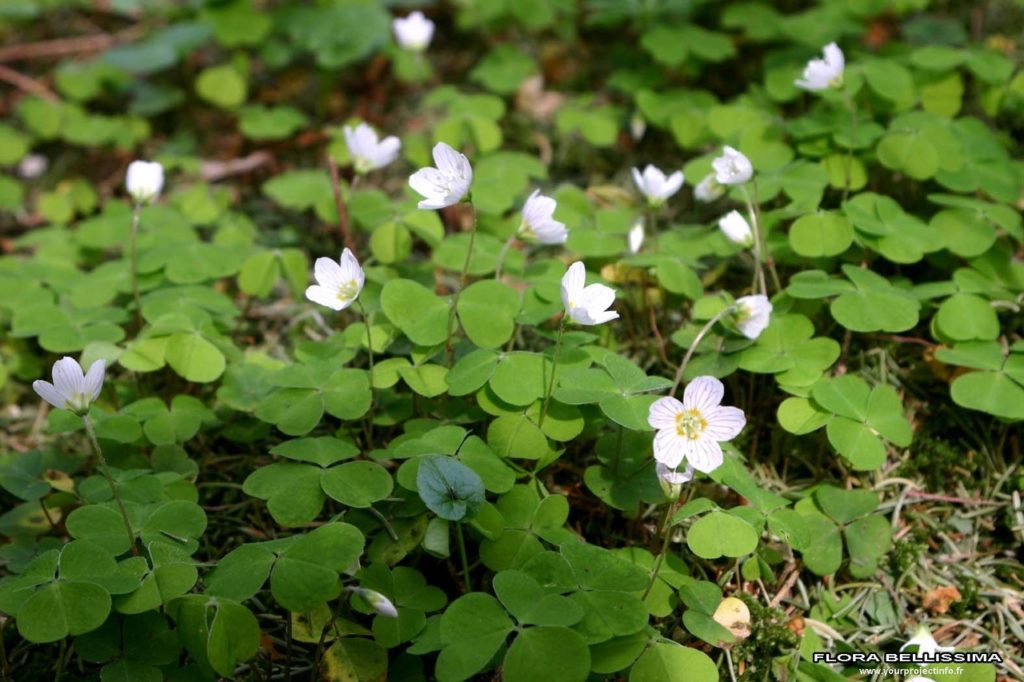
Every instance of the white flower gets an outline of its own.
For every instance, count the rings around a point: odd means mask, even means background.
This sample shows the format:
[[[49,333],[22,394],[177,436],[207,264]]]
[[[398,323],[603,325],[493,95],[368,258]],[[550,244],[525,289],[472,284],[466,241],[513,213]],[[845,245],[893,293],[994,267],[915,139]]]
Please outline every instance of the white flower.
[[[557,205],[554,199],[540,194],[540,190],[535,190],[529,197],[522,208],[522,218],[519,230],[520,235],[534,239],[543,244],[564,244],[567,239],[568,231],[564,223],[554,220],[553,215]]]
[[[721,231],[729,241],[747,247],[753,245],[753,234],[750,226],[745,218],[737,210],[732,210],[717,222]]]
[[[677,171],[666,177],[662,171],[652,165],[647,165],[642,173],[637,167],[632,169],[633,180],[639,191],[647,197],[649,203],[656,206],[661,204],[670,197],[680,190],[684,182],[684,176],[681,171]]]
[[[395,37],[402,48],[418,52],[425,50],[431,42],[435,27],[433,22],[425,17],[421,11],[414,11],[406,17],[393,19],[392,26]]]
[[[709,473],[722,464],[724,456],[719,443],[730,440],[740,433],[745,425],[745,415],[739,408],[720,405],[724,392],[724,385],[717,379],[710,376],[696,377],[686,388],[681,402],[673,397],[663,397],[654,402],[649,409],[648,423],[657,430],[654,442],[654,458],[670,469],[676,469],[685,461],[698,471]]]
[[[912,638],[900,647],[899,651],[902,651],[908,647],[913,645],[917,645],[917,656],[922,657],[933,658],[937,652],[951,652],[955,650],[954,647],[943,647],[938,644],[927,627],[921,624],[915,632]]]
[[[317,284],[308,287],[306,291],[306,299],[338,311],[345,309],[357,299],[365,283],[365,274],[354,255],[349,249],[345,248],[338,263],[327,257],[320,257],[315,261],[314,274]]]
[[[379,592],[367,588],[357,587],[346,588],[359,596],[380,615],[391,618],[398,618],[398,612],[394,604],[386,596]]]
[[[132,162],[127,169],[126,178],[126,187],[128,193],[136,203],[146,203],[155,199],[162,189],[164,181],[164,173],[162,165],[157,162],[137,161]]]
[[[693,466],[689,465],[681,472],[671,468],[660,462],[656,463],[656,472],[661,486],[666,496],[673,499],[678,499],[682,491],[682,486],[693,478],[695,470]]]
[[[729,146],[725,146],[722,155],[711,162],[715,172],[716,180],[719,184],[726,185],[744,184],[752,177],[753,171],[752,164],[746,156],[737,150]]]
[[[631,254],[635,254],[639,252],[645,239],[644,224],[642,219],[638,219],[633,225],[630,230],[627,237],[628,243],[628,249]]]
[[[25,179],[33,179],[38,177],[45,173],[49,164],[48,158],[41,154],[31,153],[24,156],[19,163],[17,169],[18,175]]]
[[[394,136],[389,136],[380,141],[375,130],[366,123],[360,123],[355,129],[345,125],[343,131],[347,147],[350,153],[355,171],[361,175],[383,167],[393,162],[397,157],[401,144],[400,140]]]
[[[608,309],[616,299],[614,290],[602,284],[585,285],[586,272],[582,262],[577,261],[569,267],[561,282],[561,295],[566,314],[577,323],[587,326],[601,324],[619,317],[618,313]]]
[[[702,202],[707,203],[713,202],[724,194],[724,188],[721,184],[717,182],[715,175],[712,173],[704,177],[694,189],[694,195],[696,199]]]
[[[736,300],[736,322],[742,334],[749,339],[757,339],[769,323],[773,306],[765,295],[752,295],[742,297]]]
[[[33,381],[33,390],[42,398],[55,407],[69,410],[81,414],[86,414],[91,403],[99,396],[105,378],[105,360],[94,361],[87,373],[83,373],[83,369],[76,360],[70,357],[63,357],[52,366],[52,383],[42,380]]]
[[[823,48],[824,59],[811,59],[807,64],[803,72],[803,78],[795,81],[795,85],[800,88],[811,91],[819,91],[831,88],[840,88],[843,84],[845,61],[844,54],[834,41]]]
[[[419,202],[418,209],[439,209],[456,204],[466,195],[472,182],[473,174],[472,168],[466,156],[458,152],[446,143],[440,142],[433,149],[433,156],[436,166],[423,168],[415,172],[409,179],[410,187],[426,198]]]

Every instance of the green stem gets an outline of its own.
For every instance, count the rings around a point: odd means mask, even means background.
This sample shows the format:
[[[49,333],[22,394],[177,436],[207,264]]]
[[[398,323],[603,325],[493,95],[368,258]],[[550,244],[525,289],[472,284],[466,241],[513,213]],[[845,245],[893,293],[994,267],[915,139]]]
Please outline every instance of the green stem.
[[[671,517],[674,507],[674,503],[670,503],[666,506],[665,511],[659,526],[659,535],[662,539],[660,549],[653,566],[651,576],[642,596],[642,600],[646,600],[657,579],[662,564],[669,544],[668,533],[672,526],[671,521]]]
[[[130,268],[132,292],[135,305],[135,311],[136,321],[138,329],[142,329],[143,321],[141,307],[141,300],[138,282],[138,268],[137,243],[140,218],[141,204],[137,202],[134,205],[130,233]]]
[[[113,497],[119,509],[129,540],[129,545],[133,554],[137,556],[138,552],[135,542],[135,536],[125,507],[114,482],[104,455],[98,442],[92,422],[87,413],[81,416],[91,445],[100,463],[102,472],[110,488]]]
[[[562,316],[556,338],[556,343],[553,356],[551,373],[545,394],[538,422],[538,428],[542,428],[553,389],[556,373],[562,340],[566,324],[566,315]]]
[[[847,106],[850,112],[850,137],[845,166],[844,188],[842,198],[843,204],[847,199],[851,189],[852,179],[852,170],[854,147],[857,128],[857,109],[855,99],[847,92],[846,97]]]
[[[462,568],[466,593],[472,590],[468,559],[462,527],[462,523],[456,522],[456,534]]]
[[[716,323],[727,315],[733,312],[735,305],[730,305],[725,308],[708,321],[700,331],[687,351],[676,373],[673,385],[669,395],[674,396],[679,386],[682,381],[684,372],[687,366],[700,343],[710,330]]]
[[[460,284],[453,300],[449,318],[448,333],[446,344],[447,366],[451,367],[454,357],[454,345],[453,338],[455,330],[458,303],[461,295],[466,286],[468,272],[473,252],[477,227],[477,217],[475,209],[470,201],[470,206],[473,213],[472,227],[470,233],[470,239],[464,263],[460,277]]]
[[[495,272],[495,279],[500,281],[505,259],[516,237],[513,233],[504,244],[498,256]]]
[[[761,293],[767,295],[767,290],[764,276],[763,265],[762,241],[759,221],[759,217],[755,210],[755,206],[745,185],[743,185],[742,191],[748,214],[753,235],[753,240],[752,251],[755,263],[753,278],[751,289],[753,293]]]
[[[366,330],[366,337],[368,357],[368,365],[370,377],[371,403],[369,408],[368,439],[368,449],[373,449],[372,435],[375,416],[376,394],[374,388],[374,357],[372,339],[371,321],[361,301],[357,299],[356,304],[363,319]]]

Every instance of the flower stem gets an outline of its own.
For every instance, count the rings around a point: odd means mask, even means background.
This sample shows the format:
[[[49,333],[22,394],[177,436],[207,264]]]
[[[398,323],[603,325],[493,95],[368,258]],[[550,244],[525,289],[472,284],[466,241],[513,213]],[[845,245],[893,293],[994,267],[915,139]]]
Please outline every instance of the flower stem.
[[[356,304],[364,321],[366,329],[366,336],[370,382],[371,401],[369,409],[369,417],[367,431],[367,443],[368,449],[373,449],[372,435],[375,416],[375,410],[376,396],[374,388],[374,355],[373,350],[371,322],[363,305],[361,300],[357,299]]]
[[[504,244],[498,256],[495,272],[495,279],[500,281],[504,263],[506,257],[515,239],[516,235],[512,234]]]
[[[764,261],[759,215],[745,185],[741,188],[747,209],[753,234],[753,243],[752,248],[755,264],[753,279],[751,287],[753,293],[761,293],[767,295],[767,289],[763,269]]]
[[[129,545],[133,555],[137,555],[138,551],[135,542],[135,536],[125,507],[116,487],[108,465],[95,433],[94,427],[88,415],[84,413],[81,417],[91,445],[100,463],[103,474],[110,488],[113,497],[119,509],[129,540]]]
[[[468,559],[462,526],[461,522],[455,522],[457,542],[459,550],[466,593],[472,590]]]
[[[844,188],[842,198],[843,204],[847,200],[852,184],[852,173],[854,146],[857,128],[857,109],[855,100],[847,91],[846,96],[846,103],[850,113],[850,137],[845,166]]]
[[[138,273],[137,265],[138,261],[137,248],[138,233],[140,218],[141,204],[137,201],[134,205],[130,233],[130,269],[132,293],[135,305],[135,313],[137,328],[141,330],[143,324],[143,320],[141,308],[141,300],[138,282]]]
[[[669,395],[674,396],[679,386],[682,381],[684,372],[687,366],[700,343],[710,330],[716,323],[727,315],[733,312],[735,305],[729,305],[718,313],[707,322],[697,335],[687,351],[676,373],[673,385]]]
[[[538,428],[542,428],[553,389],[556,373],[562,340],[566,324],[566,315],[562,316],[556,338],[556,343],[553,356],[551,373],[545,394],[538,422]]]
[[[447,364],[450,368],[454,359],[454,346],[453,337],[455,332],[458,304],[461,294],[466,287],[468,272],[473,252],[477,227],[477,214],[471,202],[470,205],[473,215],[472,224],[470,234],[470,238],[464,263],[461,273],[459,289],[456,292],[452,304],[449,317],[448,334],[446,345]]]
[[[672,527],[671,517],[676,503],[670,503],[666,505],[665,511],[659,524],[659,535],[662,539],[660,549],[653,566],[651,576],[642,596],[642,600],[646,600],[657,579],[658,575],[669,545],[668,533]]]

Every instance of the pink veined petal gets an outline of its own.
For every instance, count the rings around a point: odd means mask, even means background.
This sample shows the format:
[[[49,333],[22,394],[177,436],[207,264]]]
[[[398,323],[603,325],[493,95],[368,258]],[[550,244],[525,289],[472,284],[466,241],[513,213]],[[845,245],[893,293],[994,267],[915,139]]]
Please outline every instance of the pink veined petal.
[[[307,299],[315,303],[325,306],[334,310],[339,311],[347,307],[350,302],[345,302],[338,298],[337,294],[337,290],[331,290],[319,285],[312,285],[307,288],[305,294]]]
[[[53,384],[57,391],[67,398],[83,392],[82,388],[84,381],[84,375],[78,362],[72,358],[68,357],[64,357],[54,363],[52,372],[53,380]]]
[[[732,440],[741,432],[746,423],[745,414],[741,409],[730,406],[720,406],[704,413],[704,417],[707,421],[707,426],[702,435],[720,442]]]
[[[538,221],[548,220],[552,217],[557,205],[556,201],[549,197],[542,195],[531,196],[531,211],[535,216]]]
[[[695,440],[681,439],[684,443],[685,460],[696,469],[704,473],[709,473],[721,465],[724,458],[721,448],[717,442],[703,436]]]
[[[320,257],[315,261],[314,268],[314,277],[318,284],[324,287],[332,289],[337,289],[342,283],[344,279],[344,274],[342,266],[339,262],[327,257]]]
[[[654,441],[653,447],[655,460],[672,469],[678,467],[686,457],[684,446],[684,439],[678,436],[674,429],[665,429],[657,432]]]
[[[106,364],[105,360],[101,359],[93,362],[85,376],[83,386],[85,395],[89,397],[90,401],[95,400],[99,395],[104,381]]]
[[[674,397],[667,396],[658,399],[649,407],[648,423],[652,428],[659,429],[676,429],[676,417],[684,408],[682,403]]]
[[[561,289],[563,305],[568,309],[569,305],[569,301],[578,297],[583,290],[585,281],[586,274],[585,267],[580,260],[571,264],[561,281]]]
[[[684,392],[683,403],[687,409],[698,409],[704,414],[719,406],[724,395],[724,385],[716,378],[709,376],[701,376],[696,378],[688,384]]]
[[[34,391],[44,400],[55,407],[63,409],[67,399],[49,382],[42,380],[35,380],[32,385]]]
[[[341,278],[340,280],[343,284],[353,280],[359,281],[362,275],[362,270],[358,261],[350,249],[345,248],[342,253],[340,259],[340,270]]]

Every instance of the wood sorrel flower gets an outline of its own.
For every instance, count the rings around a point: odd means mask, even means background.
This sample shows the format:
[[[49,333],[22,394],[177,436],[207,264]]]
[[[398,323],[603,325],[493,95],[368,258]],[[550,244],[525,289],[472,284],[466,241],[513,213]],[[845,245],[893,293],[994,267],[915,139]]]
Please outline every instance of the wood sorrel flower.
[[[400,139],[392,135],[380,140],[375,130],[364,122],[355,127],[345,126],[343,132],[348,149],[352,158],[353,167],[357,173],[364,174],[383,167],[391,163],[396,159],[401,146]]]
[[[86,374],[79,363],[71,357],[63,357],[52,366],[52,383],[42,380],[33,381],[33,390],[43,399],[55,407],[72,411],[80,415],[87,413],[90,405],[99,395],[105,378],[105,361],[101,359],[92,363]]]
[[[680,171],[676,171],[667,177],[660,169],[648,164],[642,173],[637,167],[632,169],[633,180],[639,190],[648,200],[652,206],[659,206],[680,189],[684,182],[684,174]]]
[[[365,274],[354,254],[346,247],[338,262],[326,257],[320,257],[315,261],[314,274],[317,284],[308,287],[305,295],[309,300],[337,311],[347,308],[357,299],[365,283]]]
[[[567,239],[568,232],[564,223],[554,220],[552,216],[557,206],[555,199],[540,194],[540,190],[535,190],[529,197],[523,206],[521,223],[519,229],[519,234],[526,238],[534,239],[543,244],[564,244]]]
[[[642,247],[645,237],[643,218],[639,218],[632,226],[627,236],[628,249],[631,254],[635,254],[639,252]]]
[[[609,309],[615,299],[615,291],[609,287],[597,283],[585,286],[586,271],[582,262],[577,261],[569,267],[561,282],[561,295],[566,314],[577,323],[588,326],[601,324],[620,317],[618,313]]]
[[[736,210],[732,210],[718,221],[718,225],[721,231],[729,241],[747,247],[753,245],[753,234],[750,226],[746,219]]]
[[[682,402],[672,397],[663,397],[654,402],[649,409],[648,423],[657,430],[654,442],[654,458],[670,469],[677,469],[684,461],[698,471],[709,473],[722,464],[724,456],[719,443],[728,441],[738,435],[745,425],[745,417],[743,411],[735,407],[720,405],[724,392],[724,385],[717,379],[710,376],[696,377],[686,388]]]
[[[157,162],[149,162],[137,160],[129,164],[126,175],[126,188],[128,193],[137,204],[152,202],[157,197],[162,189],[164,181],[164,173],[162,165]]]
[[[390,618],[398,618],[399,614],[393,602],[381,593],[371,589],[359,587],[348,587],[347,589],[358,595],[372,608],[380,615]]]
[[[656,472],[661,486],[667,497],[677,499],[681,495],[682,486],[693,478],[695,470],[693,466],[688,464],[683,472],[669,467],[659,461],[656,465]]]
[[[704,177],[694,188],[694,197],[699,201],[706,203],[710,203],[721,197],[724,193],[724,188],[717,180],[713,172]]]
[[[753,175],[752,164],[746,156],[737,150],[729,146],[724,146],[722,155],[711,162],[715,173],[716,181],[722,185],[736,185],[746,183]]]
[[[433,149],[433,156],[436,166],[423,168],[415,172],[409,179],[410,186],[425,198],[418,203],[419,209],[439,209],[456,204],[466,195],[472,182],[473,174],[472,168],[466,156],[455,150],[446,143],[440,142]]]
[[[807,64],[803,72],[803,77],[794,82],[797,87],[810,91],[818,91],[842,87],[844,79],[845,59],[843,52],[833,41],[823,48],[824,59],[811,59]]]
[[[902,651],[910,646],[917,645],[917,656],[932,658],[939,652],[950,652],[954,651],[954,647],[945,647],[939,645],[928,628],[921,624],[914,633],[911,639],[901,646],[899,650]]]
[[[425,17],[421,11],[414,11],[406,17],[393,19],[392,26],[395,37],[400,46],[405,49],[417,52],[425,50],[431,42],[435,26],[433,22]]]
[[[736,323],[741,333],[749,339],[757,339],[770,322],[770,317],[773,307],[767,297],[763,295],[752,295],[742,297],[736,300],[735,309],[735,315]]]

